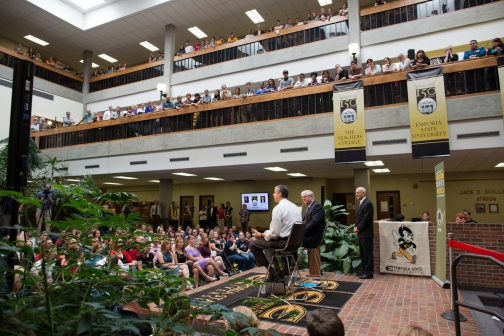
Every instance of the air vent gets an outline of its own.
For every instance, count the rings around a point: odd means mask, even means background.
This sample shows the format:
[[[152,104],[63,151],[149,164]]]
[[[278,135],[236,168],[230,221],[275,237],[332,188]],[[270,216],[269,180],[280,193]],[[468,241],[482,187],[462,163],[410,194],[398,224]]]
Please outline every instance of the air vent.
[[[147,161],[134,161],[130,162],[130,165],[138,165],[147,164]]]
[[[224,158],[235,157],[247,156],[247,152],[241,152],[237,153],[233,153],[223,154],[223,156]]]
[[[170,162],[174,162],[189,161],[189,157],[185,157],[181,158],[170,158]]]
[[[477,138],[488,137],[499,136],[501,132],[497,131],[492,131],[490,132],[471,133],[465,134],[457,134],[457,139],[468,139]]]
[[[85,166],[85,169],[89,169],[98,168],[101,166],[97,165],[88,165],[90,166]]]
[[[308,151],[308,147],[297,147],[299,148],[295,148],[281,149],[280,151],[281,153],[285,153],[296,152]]]
[[[68,167],[63,167],[61,168],[57,169],[60,171],[68,171]]]
[[[387,140],[377,141],[373,141],[372,144],[373,146],[378,145],[387,145],[398,144],[407,143],[407,139],[394,139],[392,140]]]

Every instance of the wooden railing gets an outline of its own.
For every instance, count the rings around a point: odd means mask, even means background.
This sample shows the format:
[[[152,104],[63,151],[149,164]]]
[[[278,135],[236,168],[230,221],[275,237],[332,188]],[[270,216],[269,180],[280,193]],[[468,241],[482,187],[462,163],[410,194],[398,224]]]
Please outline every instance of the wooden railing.
[[[453,12],[459,10],[487,4],[498,1],[496,0],[455,0],[450,4],[443,0],[402,0],[395,1],[379,6],[364,8],[360,11],[361,21],[361,30],[364,31],[393,25],[439,15]]]
[[[246,57],[305,44],[317,41],[348,34],[348,30],[347,17],[338,16],[334,16],[328,21],[320,21],[307,23],[306,25],[296,26],[280,30],[278,34],[275,32],[267,32],[260,35],[249,38],[245,38],[232,43],[227,43],[218,46],[200,50],[193,53],[173,57],[174,67],[174,72],[178,72]]]
[[[39,132],[32,132],[32,136],[36,137],[41,149],[54,148],[107,141],[118,140],[143,136],[235,125],[253,122],[263,122],[278,119],[300,117],[333,112],[332,97],[333,83],[252,96],[241,99],[223,101],[184,108],[168,110],[129,117],[91,123]],[[478,59],[464,61],[442,65],[443,69],[447,97],[463,96],[468,94],[497,92],[500,88],[497,73],[497,62],[495,57],[486,57]],[[372,76],[363,78],[365,108],[369,109],[394,104],[407,104],[406,72],[396,72],[396,73]]]
[[[17,53],[4,47],[0,46],[0,65],[6,66],[12,68],[14,63],[20,59],[32,61],[35,65],[34,75],[37,77],[79,92],[82,92],[82,87],[83,79],[80,77],[68,72],[56,68],[47,64],[43,61],[37,61],[26,56]]]

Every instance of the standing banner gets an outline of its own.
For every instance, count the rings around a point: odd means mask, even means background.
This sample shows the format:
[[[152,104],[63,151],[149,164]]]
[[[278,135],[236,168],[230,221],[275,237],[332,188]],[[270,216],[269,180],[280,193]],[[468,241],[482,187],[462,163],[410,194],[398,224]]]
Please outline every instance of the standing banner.
[[[504,57],[500,57],[498,58],[497,59],[498,73],[499,81],[500,83],[504,83]],[[504,90],[501,89],[500,91],[501,97],[501,104],[503,111],[503,115],[504,113]]]
[[[435,265],[435,271],[432,277],[437,283],[444,287],[446,283],[446,259],[447,245],[446,238],[447,240],[446,227],[446,213],[445,190],[445,178],[444,161],[435,166],[436,196],[437,200],[436,213],[436,242]]]
[[[335,164],[346,163],[366,162],[366,142],[364,112],[364,106],[363,81],[356,81],[343,84],[333,84],[334,124],[334,137],[335,159]]]
[[[397,222],[379,221],[380,257],[380,273],[389,273],[402,275],[431,276],[429,239],[428,228],[428,222]]]
[[[409,103],[410,127],[412,147],[412,158],[422,158],[444,156],[450,156],[448,127],[444,81],[441,67],[436,67],[428,69],[410,72],[407,72],[408,99]]]

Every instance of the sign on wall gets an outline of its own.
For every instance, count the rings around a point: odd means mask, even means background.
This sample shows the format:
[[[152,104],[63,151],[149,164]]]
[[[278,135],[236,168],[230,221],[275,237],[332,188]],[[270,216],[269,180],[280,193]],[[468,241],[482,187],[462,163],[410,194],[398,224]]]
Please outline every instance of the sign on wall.
[[[335,164],[344,163],[366,162],[366,140],[365,131],[364,108],[363,81],[358,81],[342,84],[337,84],[333,85],[334,123],[334,137],[335,159]]]
[[[379,227],[380,249],[380,272],[387,273],[404,275],[431,276],[429,239],[428,230],[428,222],[397,222],[379,221]]]
[[[408,98],[409,104],[410,128],[412,147],[412,158],[420,158],[446,156],[450,156],[449,138],[445,94],[445,90],[443,76],[441,67],[411,72],[407,72]]]
[[[504,57],[498,57],[497,60],[498,71],[499,81],[500,83],[504,83]],[[501,104],[503,111],[503,115],[504,113],[504,90],[501,89],[500,91],[501,97]]]
[[[436,282],[443,284],[446,283],[446,252],[447,246],[446,241],[447,237],[446,230],[446,220],[445,177],[444,161],[435,166],[436,196],[437,202],[436,209],[436,241],[435,268],[434,277],[440,280]]]

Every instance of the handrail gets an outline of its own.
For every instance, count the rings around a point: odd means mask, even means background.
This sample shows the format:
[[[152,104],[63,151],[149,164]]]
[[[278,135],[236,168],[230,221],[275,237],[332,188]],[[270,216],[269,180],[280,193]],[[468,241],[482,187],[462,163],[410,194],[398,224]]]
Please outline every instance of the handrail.
[[[154,119],[162,117],[181,115],[214,110],[239,106],[246,104],[253,104],[284,99],[333,91],[333,86],[336,82],[323,84],[277,92],[251,96],[243,99],[234,99],[204,104],[197,107],[193,106],[185,108],[167,110],[128,117],[124,117],[112,120],[102,121],[42,131],[33,131],[31,136],[44,136],[91,129],[124,124]],[[443,73],[452,73],[474,69],[484,68],[497,65],[496,57],[491,56],[477,59],[466,60],[447,64],[435,65],[443,67]],[[406,80],[408,71],[394,72],[396,73],[378,75],[365,77],[362,80],[365,87],[380,84],[402,81]],[[338,82],[349,82],[349,80]]]
[[[164,65],[164,60],[159,60],[161,61],[150,62],[152,63],[147,63],[139,65],[109,74],[102,75],[98,77],[94,77],[89,79],[90,83],[119,76],[138,71],[161,65]]]
[[[253,38],[244,38],[232,43],[227,43],[218,46],[196,51],[196,52],[188,54],[184,54],[183,56],[174,56],[173,61],[178,61],[214,52],[231,48],[269,39],[269,38],[278,37],[302,31],[335,23],[339,22],[343,22],[349,19],[345,16],[334,16],[328,21],[311,22],[300,26],[295,26],[285,29],[281,29],[277,35],[275,32],[266,32],[258,36],[254,36]]]
[[[27,60],[32,62],[38,67],[46,68],[47,69],[63,75],[79,81],[83,83],[83,78],[80,77],[68,72],[56,68],[52,66],[48,65],[43,61],[38,61],[28,57],[24,55],[21,55],[17,53],[2,46],[0,46],[0,52],[2,52],[10,55],[19,59]]]
[[[405,6],[417,4],[429,1],[431,0],[398,0],[400,1],[395,1],[387,3],[383,5],[378,6],[374,6],[361,9],[360,14],[360,16],[362,16],[374,14],[397,8],[405,7]]]

